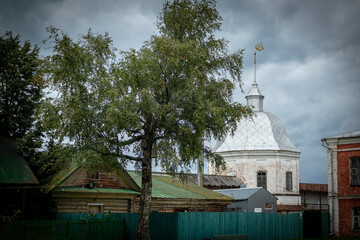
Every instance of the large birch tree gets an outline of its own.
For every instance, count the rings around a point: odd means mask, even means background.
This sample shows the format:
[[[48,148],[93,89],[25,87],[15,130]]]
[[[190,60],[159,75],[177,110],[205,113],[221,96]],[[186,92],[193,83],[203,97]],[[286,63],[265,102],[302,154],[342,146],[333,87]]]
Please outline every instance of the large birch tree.
[[[125,166],[129,161],[134,161],[142,176],[142,181],[138,224],[137,229],[137,239],[150,239],[150,231],[149,218],[151,210],[152,182],[152,153],[156,152],[156,164],[170,174],[185,172],[193,165],[202,153],[218,167],[224,166],[223,159],[203,145],[203,140],[220,139],[229,131],[234,131],[240,119],[251,114],[251,109],[233,101],[233,91],[237,86],[241,86],[242,58],[242,50],[231,54],[227,48],[227,40],[215,38],[215,32],[220,30],[222,20],[213,0],[185,1],[176,0],[172,2],[165,2],[157,23],[158,33],[154,35],[138,50],[133,49],[122,52],[118,60],[109,35],[94,34],[90,31],[77,41],[73,41],[68,35],[52,28],[50,37],[54,44],[52,56],[48,60],[47,77],[58,96],[45,101],[43,115],[47,129],[72,148],[72,159],[86,159],[86,165],[91,168],[99,166],[111,167],[119,162]]]

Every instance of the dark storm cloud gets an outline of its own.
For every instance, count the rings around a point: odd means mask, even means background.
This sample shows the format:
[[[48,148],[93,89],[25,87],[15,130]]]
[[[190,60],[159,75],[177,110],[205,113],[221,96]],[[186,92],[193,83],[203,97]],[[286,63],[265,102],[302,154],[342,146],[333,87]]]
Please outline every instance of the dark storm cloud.
[[[360,1],[346,1],[324,0],[312,1],[308,0],[300,1],[277,0],[273,1],[226,0],[218,2],[217,7],[224,20],[221,32],[217,33],[217,37],[223,37],[229,40],[229,50],[245,49],[243,78],[245,94],[237,90],[234,99],[245,104],[245,95],[250,87],[254,77],[253,56],[255,43],[263,42],[265,50],[257,54],[257,78],[261,92],[265,95],[264,110],[273,113],[279,117],[286,127],[290,138],[298,149],[302,152],[300,158],[300,182],[310,182],[327,183],[327,166],[326,151],[321,145],[321,138],[342,134],[360,129],[360,67],[360,32],[359,23]],[[16,34],[20,34],[23,40],[28,40],[41,46],[41,41],[47,38],[46,27],[52,25],[61,29],[75,38],[84,33],[91,27],[93,31],[101,33],[108,32],[113,39],[115,47],[120,50],[137,49],[156,31],[155,23],[161,10],[163,1],[159,0],[126,1],[106,0],[101,1],[69,0],[48,1],[42,0],[24,1],[4,0],[0,8],[0,34],[10,29]]]
[[[265,44],[267,51],[263,53],[263,58],[278,62],[283,61],[287,61],[290,59],[305,60],[309,55],[322,54],[329,51],[335,51],[346,48],[347,49],[353,46],[359,47],[357,42],[360,37],[358,27],[358,11],[360,8],[360,2],[356,1],[347,1],[346,4],[341,1],[220,1],[218,5],[225,21],[223,31],[238,36],[239,44],[244,43],[246,44],[248,39],[257,39]]]
[[[41,7],[45,1],[38,0],[32,1],[18,1],[6,0],[2,2],[0,10],[0,30],[2,34],[6,31],[11,31],[15,34],[19,34],[27,39],[31,39],[31,41],[36,43],[41,42],[42,38],[42,32],[46,29],[40,29],[42,26],[42,22],[46,21],[46,19],[50,17],[50,13],[45,11],[38,11],[43,8]]]
[[[246,48],[244,73],[245,91],[249,90],[253,77],[253,59],[254,45],[259,42],[263,42],[265,50],[257,54],[257,78],[260,89],[265,96],[264,103],[264,110],[274,113],[282,120],[286,127],[290,138],[301,152],[300,169],[300,178],[302,182],[327,182],[327,167],[326,152],[321,145],[320,138],[340,134],[360,129],[360,99],[359,95],[360,87],[360,62],[358,56],[360,52],[360,30],[358,26],[360,5],[359,1],[220,1],[218,5],[224,20],[223,30],[220,34],[231,40],[231,49]],[[236,99],[244,103],[244,95],[238,95]]]
[[[46,1],[45,0],[29,1],[4,1],[4,8],[0,8],[0,30],[2,33],[9,30],[16,34],[20,34],[24,40],[28,39],[37,44],[39,44],[49,36],[46,31],[46,27],[53,26],[62,30],[75,38],[84,33],[90,28],[95,32],[103,33],[108,32],[113,38],[115,45],[119,45],[121,50],[128,50],[130,47],[137,48],[155,32],[155,22],[162,5],[161,1],[118,1],[114,0],[100,1],[72,1],[68,0]]]

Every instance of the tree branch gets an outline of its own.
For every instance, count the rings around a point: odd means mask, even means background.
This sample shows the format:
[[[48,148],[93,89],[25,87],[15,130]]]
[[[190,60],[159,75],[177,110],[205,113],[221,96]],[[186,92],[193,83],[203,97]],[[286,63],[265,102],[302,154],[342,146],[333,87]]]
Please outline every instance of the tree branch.
[[[115,143],[116,145],[121,147],[122,146],[130,145],[131,144],[141,140],[144,139],[144,135],[140,135],[135,137],[134,137],[125,141],[119,141]]]
[[[164,78],[164,86],[166,93],[166,100],[165,104],[169,103],[169,93],[167,83],[168,82],[167,79],[166,74],[162,65],[163,64],[159,64],[160,67]]]
[[[138,157],[136,157],[124,154],[113,154],[111,155],[116,156],[121,158],[125,158],[129,160],[138,161],[138,162],[143,160],[142,158]]]
[[[95,150],[97,152],[103,155],[104,156],[110,156],[108,155],[116,157],[125,158],[129,160],[138,161],[142,161],[143,159],[139,157],[136,157],[125,154],[119,153],[115,153],[111,152],[107,153],[103,153]]]

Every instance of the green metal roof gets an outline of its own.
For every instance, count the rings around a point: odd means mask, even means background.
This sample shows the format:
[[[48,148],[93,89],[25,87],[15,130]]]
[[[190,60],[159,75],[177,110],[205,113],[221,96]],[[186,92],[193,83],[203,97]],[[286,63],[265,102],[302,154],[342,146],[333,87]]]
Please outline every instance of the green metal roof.
[[[205,188],[201,187],[189,182],[181,182],[178,178],[174,178],[168,175],[153,173],[152,178],[152,197],[155,198],[189,199],[201,199],[224,200],[233,200],[233,198],[229,197]],[[96,188],[92,189],[77,187],[67,187],[55,189],[56,192],[64,190],[70,192],[78,191],[89,192],[105,192],[109,193],[112,191],[116,192],[131,193],[129,192],[140,194],[141,181],[141,177],[138,173],[129,171],[130,172],[126,172],[119,163],[120,169],[119,176],[125,180],[132,186],[133,190],[116,189]],[[74,172],[82,166],[81,164],[72,163],[69,167],[61,171],[56,175],[45,189],[47,193],[59,185]],[[131,179],[130,180],[126,179],[128,175]]]
[[[178,178],[174,178],[168,175],[162,175],[164,174],[158,175],[153,173],[152,178],[152,198],[161,198],[184,199],[201,199],[224,200],[233,200],[233,198],[226,196],[205,188],[199,186],[189,182],[181,182]],[[141,187],[141,175],[135,172],[129,172],[129,174],[135,181]]]
[[[4,136],[0,136],[0,184],[37,184],[39,183],[37,179],[25,161],[22,156],[18,155],[16,149],[15,145],[12,140]]]
[[[119,189],[101,188],[93,188],[93,189],[78,187],[65,187],[63,188],[59,188],[54,190],[54,192],[75,192],[100,193],[118,193],[135,194],[137,195],[140,194],[140,193],[136,191],[125,189]]]

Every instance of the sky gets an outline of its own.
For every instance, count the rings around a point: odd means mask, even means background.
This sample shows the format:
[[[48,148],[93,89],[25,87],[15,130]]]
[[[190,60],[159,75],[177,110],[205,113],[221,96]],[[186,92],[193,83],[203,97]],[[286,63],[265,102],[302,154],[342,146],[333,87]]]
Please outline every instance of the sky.
[[[224,0],[217,3],[217,9],[223,19],[222,31],[217,33],[217,37],[223,37],[229,40],[229,50],[233,52],[239,49],[244,49],[243,92],[239,89],[235,91],[234,101],[246,104],[245,97],[254,79],[253,55],[256,44],[263,42],[264,50],[257,54],[257,80],[260,90],[264,96],[264,111],[273,113],[284,123],[290,139],[301,152],[300,159],[300,183],[327,183],[327,160],[326,149],[321,146],[321,139],[354,131],[360,131],[360,1],[315,0],[271,0]],[[156,31],[155,23],[162,8],[163,0],[35,0],[2,0],[0,10],[0,36],[9,31],[21,36],[21,40],[28,40],[41,48],[44,56],[51,51],[41,42],[49,36],[45,27],[53,26],[66,32],[75,39],[85,33],[91,27],[94,32],[103,33],[108,32],[114,42],[114,46],[120,50],[139,49]]]

